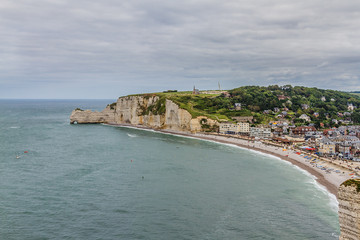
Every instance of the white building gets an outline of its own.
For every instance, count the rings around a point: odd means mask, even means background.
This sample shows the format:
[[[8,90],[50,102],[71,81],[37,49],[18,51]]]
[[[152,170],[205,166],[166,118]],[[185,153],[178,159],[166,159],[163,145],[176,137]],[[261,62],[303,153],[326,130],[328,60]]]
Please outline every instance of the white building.
[[[239,133],[249,133],[250,131],[250,124],[245,122],[241,122],[237,123],[238,134]]]
[[[220,133],[227,134],[234,134],[245,133],[249,133],[250,131],[250,125],[249,123],[241,122],[234,124],[236,123],[226,122],[222,122],[224,123],[220,123],[219,130]]]
[[[219,128],[219,132],[223,134],[233,134],[237,133],[237,125],[233,123],[229,122],[221,122]]]
[[[302,109],[305,110],[309,108],[309,105],[305,104],[301,104]]]
[[[266,138],[271,138],[271,130],[270,128],[256,127],[251,127],[250,130],[250,137],[261,138],[261,139]]]
[[[351,103],[347,103],[348,112],[349,111],[354,111],[354,105]]]
[[[242,104],[240,103],[235,103],[234,106],[235,110],[239,111],[240,110],[242,109]]]
[[[312,121],[311,120],[311,119],[308,115],[304,114],[303,114],[298,118],[301,119],[302,119],[308,122]]]

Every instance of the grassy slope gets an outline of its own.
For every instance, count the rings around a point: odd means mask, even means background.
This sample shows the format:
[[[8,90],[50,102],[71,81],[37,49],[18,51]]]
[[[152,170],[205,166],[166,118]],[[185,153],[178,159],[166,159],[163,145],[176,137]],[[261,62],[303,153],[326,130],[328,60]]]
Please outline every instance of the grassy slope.
[[[154,93],[157,95],[161,97],[162,96],[166,97],[167,99],[171,100],[180,106],[180,108],[187,110],[192,116],[194,118],[200,116],[205,116],[215,120],[225,121],[229,121],[230,119],[226,116],[219,113],[210,113],[206,111],[196,108],[197,102],[203,98],[213,98],[218,96],[221,94],[205,94],[193,95],[192,92],[188,91],[189,92],[179,92],[173,93],[175,92],[167,93]]]
[[[355,95],[359,97],[360,97],[360,93],[349,93]]]

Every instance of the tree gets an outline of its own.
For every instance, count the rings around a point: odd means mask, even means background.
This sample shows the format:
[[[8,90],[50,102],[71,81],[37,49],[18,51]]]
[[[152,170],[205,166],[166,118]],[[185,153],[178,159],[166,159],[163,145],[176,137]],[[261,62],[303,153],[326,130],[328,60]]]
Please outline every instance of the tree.
[[[356,124],[360,124],[360,113],[358,112],[354,112],[352,115],[352,121]]]

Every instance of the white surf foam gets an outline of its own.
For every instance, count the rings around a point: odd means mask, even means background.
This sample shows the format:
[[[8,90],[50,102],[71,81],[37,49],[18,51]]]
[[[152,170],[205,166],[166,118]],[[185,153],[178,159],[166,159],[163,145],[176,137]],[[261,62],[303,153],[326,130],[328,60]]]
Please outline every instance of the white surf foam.
[[[305,170],[295,165],[291,164],[292,166],[303,174],[310,178],[307,182],[308,183],[312,184],[316,189],[325,194],[328,196],[329,200],[328,204],[331,209],[335,212],[338,212],[338,206],[339,204],[335,195],[329,192],[326,188],[326,187],[320,184],[316,181],[317,177],[311,174]]]
[[[125,128],[140,130],[152,132],[158,132],[152,129],[149,129],[132,126],[119,125],[103,124],[102,124],[102,125],[114,127]],[[161,133],[160,131],[159,133]]]
[[[315,188],[319,190],[323,193],[327,195],[329,199],[328,205],[334,212],[338,212],[339,207],[339,202],[337,200],[336,196],[328,191],[324,186],[320,184],[315,180],[311,181],[311,182],[315,187]]]
[[[17,126],[12,126],[9,128],[13,129],[17,129],[21,127]]]
[[[139,137],[135,134],[131,134],[127,133],[128,136],[134,138],[135,137]]]

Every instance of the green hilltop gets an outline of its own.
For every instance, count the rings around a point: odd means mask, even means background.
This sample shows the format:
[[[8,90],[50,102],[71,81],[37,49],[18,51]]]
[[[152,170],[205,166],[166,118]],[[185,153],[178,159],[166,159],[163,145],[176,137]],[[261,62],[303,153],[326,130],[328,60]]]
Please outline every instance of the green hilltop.
[[[351,92],[349,93],[360,97],[360,91],[354,91],[356,92]]]
[[[238,116],[253,116],[255,124],[266,124],[270,121],[282,119],[292,122],[296,125],[301,125],[307,123],[313,123],[319,127],[321,123],[328,127],[339,125],[338,120],[342,122],[352,122],[355,124],[360,124],[360,98],[357,94],[338,91],[287,85],[283,86],[272,85],[267,87],[257,86],[245,86],[226,91],[200,91],[197,95],[190,91],[184,92],[178,92],[174,90],[165,91],[160,93],[140,94],[144,96],[151,96],[156,95],[160,97],[160,101],[157,105],[143,111],[145,113],[150,111],[160,113],[165,110],[163,106],[166,98],[176,103],[182,108],[188,110],[193,117],[202,116],[206,116],[212,119],[220,121],[232,121],[232,118]],[[307,122],[299,117],[304,114],[310,118]],[[237,104],[237,109],[234,104]],[[240,102],[241,108],[239,106]]]
[[[359,191],[360,193],[360,181],[357,179],[350,179],[346,181],[341,184],[341,185],[346,187],[351,186],[355,186],[358,193]]]

